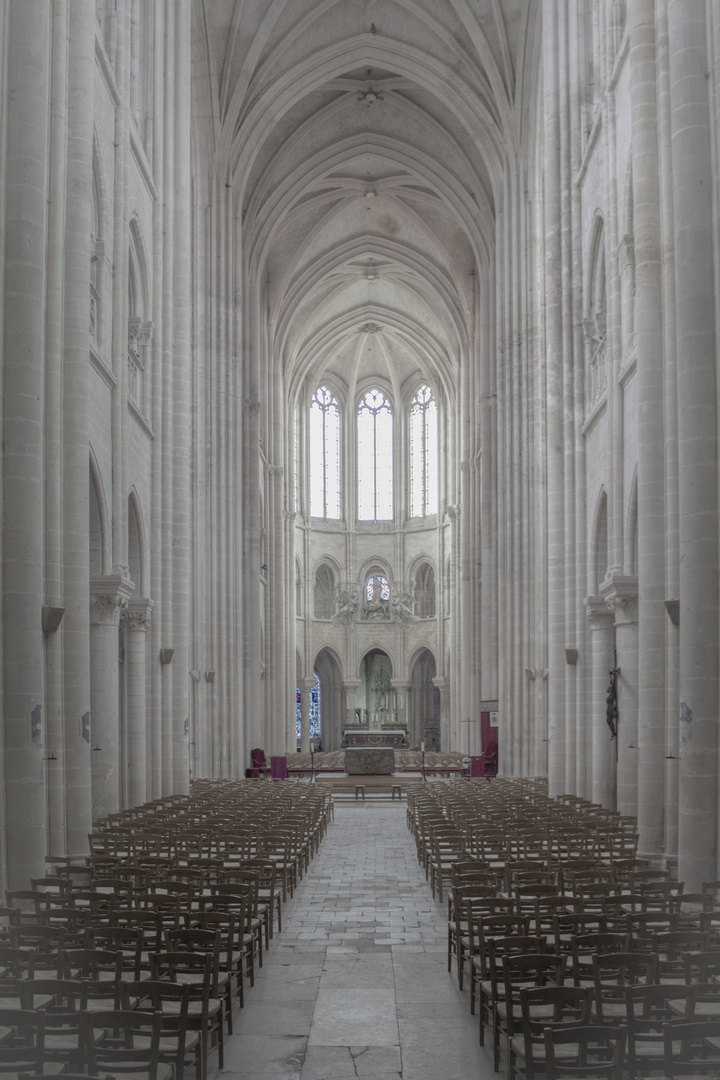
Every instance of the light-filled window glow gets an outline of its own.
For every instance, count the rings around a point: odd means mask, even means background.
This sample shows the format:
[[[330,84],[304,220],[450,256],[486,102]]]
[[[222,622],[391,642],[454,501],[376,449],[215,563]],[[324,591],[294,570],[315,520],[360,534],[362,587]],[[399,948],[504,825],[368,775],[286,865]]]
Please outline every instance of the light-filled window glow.
[[[309,710],[310,740],[319,740],[321,736],[321,689],[319,676],[314,672],[314,684],[310,690],[310,706]],[[301,690],[296,687],[296,741],[301,742]]]
[[[363,396],[358,409],[357,420],[358,490],[358,517],[360,521],[393,520],[393,419],[391,404],[380,390],[372,389]]]
[[[410,412],[410,516],[415,517],[437,514],[438,510],[438,419],[437,406],[430,388],[425,385],[419,389],[411,405]]]
[[[340,519],[340,413],[338,404],[331,391],[325,387],[320,387],[314,395],[309,409],[310,483],[310,512],[313,517],[332,519]]]

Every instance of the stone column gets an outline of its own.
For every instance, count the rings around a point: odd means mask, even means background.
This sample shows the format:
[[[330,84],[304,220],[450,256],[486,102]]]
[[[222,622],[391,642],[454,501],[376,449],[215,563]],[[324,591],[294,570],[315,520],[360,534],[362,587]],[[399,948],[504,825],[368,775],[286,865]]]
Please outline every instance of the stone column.
[[[592,718],[592,777],[591,800],[609,809],[614,809],[615,742],[611,738],[611,733],[606,721],[606,699],[611,669],[613,665],[613,651],[614,640],[613,617],[603,597],[586,597],[584,604],[591,632],[592,672],[590,680],[590,714]]]
[[[44,399],[45,253],[44,223],[47,209],[48,129],[48,65],[52,9],[47,0],[17,0],[9,4],[5,26],[7,34],[7,92],[5,159],[5,221],[3,339],[2,487],[5,507],[2,536],[3,574],[4,810],[10,888],[26,888],[30,877],[42,875],[46,850],[44,770],[43,764],[45,683],[42,622],[44,561],[43,422]]]
[[[669,333],[663,303],[657,98],[655,0],[637,0],[628,7],[628,18],[633,162],[632,183],[635,272],[634,320],[636,332],[638,399],[642,404],[638,411],[638,582],[639,604],[638,734],[636,796],[641,853],[658,859],[664,847],[666,615],[664,605],[666,581],[666,518],[665,495],[666,473],[664,456],[657,450],[666,444],[664,417],[664,333]],[[621,764],[627,739],[620,739],[618,798],[624,800],[625,771]],[[623,682],[628,663],[622,658]]]
[[[92,804],[93,822],[121,809],[121,761],[118,672],[119,668],[119,624],[121,611],[126,607],[134,587],[128,579],[118,575],[108,575],[90,580],[90,603],[91,625],[90,637],[91,745]]]
[[[396,698],[397,704],[395,722],[401,725],[405,725],[407,716],[407,698],[408,684],[406,681],[392,680],[391,685],[396,694]]]
[[[314,684],[314,679],[303,678],[299,682],[299,686],[301,697],[301,752],[305,753],[309,753],[310,749],[310,692]]]
[[[175,657],[172,692],[172,791],[186,794],[189,790],[189,639],[191,599],[191,458],[189,433],[191,429],[191,377],[192,361],[191,328],[192,298],[191,237],[192,225],[191,194],[191,53],[192,25],[190,0],[177,0],[174,4],[176,65],[174,73],[175,133],[173,171],[173,183],[175,191],[173,265],[173,443],[173,610]]]
[[[361,680],[357,679],[346,679],[344,684],[346,696],[346,726],[355,723],[356,693]],[[342,740],[343,731],[339,732],[341,742]]]
[[[563,356],[563,308],[562,285],[560,146],[561,138],[559,104],[559,64],[558,22],[562,15],[555,0],[544,0],[543,12],[544,176],[544,287],[546,342],[546,394],[548,565],[548,656],[550,672],[548,688],[548,763],[550,796],[565,793],[566,679],[564,650],[567,644],[565,625],[565,558]]]
[[[638,718],[638,611],[637,578],[616,575],[601,585],[600,590],[615,618],[615,637],[618,665],[620,672],[617,681],[618,710],[619,714],[617,754],[617,791],[616,808],[622,814],[635,817],[638,813],[638,778],[639,752]]]
[[[461,730],[457,745],[451,748],[450,743],[449,679],[436,675],[431,681],[438,690],[440,695],[440,749],[447,752],[450,748],[465,753],[464,746],[460,744],[460,739],[465,733]],[[424,733],[420,733],[420,742],[424,737]]]
[[[126,680],[126,714],[127,720],[126,743],[126,781],[127,803],[130,807],[140,805],[148,799],[148,776],[147,681],[146,677],[147,635],[152,615],[153,601],[148,599],[132,598],[122,613],[122,618],[125,630]]]
[[[64,280],[63,424],[63,563],[65,614],[63,622],[64,656],[65,780],[67,795],[67,845],[70,853],[86,852],[92,817],[92,769],[87,737],[91,708],[89,590],[90,574],[88,532],[89,512],[89,420],[92,408],[89,356],[89,314],[92,211],[92,181],[95,66],[95,6],[92,0],[78,0],[69,6],[68,124]]]
[[[707,72],[709,68],[706,0],[670,0],[668,5],[671,99],[672,176],[674,201],[677,356],[683,368],[677,383],[679,478],[680,664],[679,876],[689,892],[698,890],[702,881],[717,877],[718,696],[718,539],[717,392],[715,327],[716,281],[714,272],[713,185]]]

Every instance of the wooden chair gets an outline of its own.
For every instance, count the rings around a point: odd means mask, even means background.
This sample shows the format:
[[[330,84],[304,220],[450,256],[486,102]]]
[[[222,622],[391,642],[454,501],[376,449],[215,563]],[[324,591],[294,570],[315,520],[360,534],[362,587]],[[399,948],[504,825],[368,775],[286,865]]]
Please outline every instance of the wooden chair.
[[[663,1063],[666,1077],[672,1080],[698,1075],[711,1075],[720,1073],[720,1051],[718,1044],[720,1037],[720,1021],[676,1020],[665,1024],[663,1028],[664,1052]]]
[[[503,995],[496,1000],[493,1016],[493,1050],[494,1070],[499,1071],[502,1040],[504,1035],[508,1052],[512,1039],[518,1032],[522,1019],[519,995],[521,989],[548,985],[563,986],[565,979],[567,959],[545,952],[504,955],[502,959],[503,981]]]
[[[117,1077],[131,1076],[143,1080],[173,1080],[173,1065],[160,1062],[160,1042],[163,1020],[162,1014],[135,1009],[126,1010],[116,1009],[111,1011],[86,1012],[82,1014],[83,1048],[88,1065],[88,1071],[91,1076],[98,1076],[101,1071],[110,1072]]]
[[[89,983],[84,980],[44,979],[21,980],[18,984],[18,992],[22,1008],[35,1011],[42,1009],[45,1016],[44,1041],[44,1066],[49,1062],[57,1063],[73,1072],[82,1072],[86,1066],[81,1033],[81,1017],[88,1007]]]
[[[527,989],[522,987],[519,992],[521,1015],[521,1032],[514,1035],[510,1042],[508,1057],[508,1080],[512,1080],[515,1073],[519,1073],[529,1080],[535,1080],[536,1074],[545,1075],[545,1054],[544,1031],[547,1027],[563,1024],[589,1024],[592,1005],[592,992],[590,987],[545,986]]]
[[[151,956],[151,975],[153,981],[166,981],[190,986],[190,996],[188,1008],[188,1029],[199,1032],[201,1040],[201,1080],[207,1080],[208,1056],[213,1047],[217,1048],[219,1069],[224,1066],[223,1002],[210,994],[214,984],[213,959],[209,953],[171,951],[163,953],[156,953]]]
[[[593,967],[595,994],[594,1017],[597,1024],[611,1024],[624,1022],[626,1011],[625,989],[630,985],[655,983],[657,962],[654,954],[649,954],[625,951],[601,955],[593,954]]]
[[[665,1023],[690,1013],[692,988],[685,984],[660,983],[656,984],[629,986],[625,988],[628,1068],[631,1076],[640,1075],[659,1070],[662,1066],[664,1050],[663,1045],[663,1028]]]
[[[561,1026],[549,1027],[544,1031],[546,1076],[547,1080],[602,1078],[609,1080],[621,1080],[622,1075],[626,1040],[626,1029],[622,1026],[613,1027],[602,1025]]]
[[[45,1015],[43,1010],[33,1010],[17,1008],[0,1008],[0,1030],[4,1034],[0,1040],[0,1074],[10,1074],[15,1077],[20,1073],[26,1072],[36,1075],[43,1071],[44,1063],[44,1043]],[[63,1070],[59,1066],[57,1073]]]
[[[121,1008],[126,1009],[132,1008],[132,1002],[136,1000],[138,1008],[162,1014],[162,1025],[159,1038],[159,1061],[173,1066],[175,1080],[183,1080],[186,1068],[194,1068],[197,1080],[201,1080],[202,1070],[201,1040],[199,1031],[188,1032],[189,1013],[192,990],[190,986],[168,981],[143,980],[138,982],[123,983],[121,989]],[[140,1034],[137,1038],[137,1046],[149,1048],[148,1036]]]
[[[470,1012],[474,1016],[477,992],[482,982],[489,979],[488,962],[488,941],[498,938],[528,938],[530,934],[530,921],[528,917],[519,916],[513,913],[487,915],[483,911],[476,913],[471,907],[468,911],[468,954],[470,961]],[[534,939],[538,944],[538,950],[542,939]]]
[[[571,942],[570,954],[573,979],[574,985],[579,986],[586,984],[594,985],[595,981],[593,958],[594,954],[630,952],[630,940],[629,935],[614,933],[591,933],[587,934],[576,935]]]

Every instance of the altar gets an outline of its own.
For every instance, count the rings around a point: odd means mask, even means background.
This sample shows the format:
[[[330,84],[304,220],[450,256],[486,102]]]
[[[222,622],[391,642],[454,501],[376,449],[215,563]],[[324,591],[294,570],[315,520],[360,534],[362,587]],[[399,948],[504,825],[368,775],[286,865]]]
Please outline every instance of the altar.
[[[348,747],[368,748],[383,747],[394,749],[400,749],[405,739],[405,731],[401,728],[386,730],[376,729],[350,730],[344,730],[344,739]]]
[[[345,751],[344,768],[347,775],[392,775],[395,769],[394,750],[386,746],[379,747],[367,746],[350,748]]]

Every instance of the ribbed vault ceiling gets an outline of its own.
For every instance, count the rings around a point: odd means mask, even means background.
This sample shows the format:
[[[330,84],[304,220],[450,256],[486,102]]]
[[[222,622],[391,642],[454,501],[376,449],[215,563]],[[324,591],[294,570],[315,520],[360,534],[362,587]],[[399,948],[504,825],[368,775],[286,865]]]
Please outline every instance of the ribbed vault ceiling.
[[[196,110],[206,148],[236,192],[250,280],[266,282],[273,353],[282,363],[289,392],[327,376],[352,396],[358,385],[376,377],[398,392],[421,376],[443,386],[450,402],[471,332],[476,278],[492,267],[496,209],[504,159],[514,153],[530,6],[529,0],[203,0],[196,8],[195,43]]]

